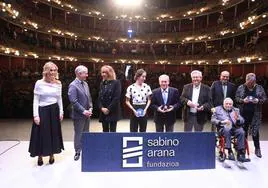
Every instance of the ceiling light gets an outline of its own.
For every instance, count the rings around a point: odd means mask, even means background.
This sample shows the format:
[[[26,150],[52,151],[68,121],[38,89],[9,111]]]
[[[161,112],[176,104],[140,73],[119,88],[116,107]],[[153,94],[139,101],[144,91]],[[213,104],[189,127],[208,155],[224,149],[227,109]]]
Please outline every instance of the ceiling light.
[[[119,6],[128,7],[134,7],[132,6],[136,7],[141,5],[142,4],[142,0],[127,0],[129,1],[123,0],[114,0],[114,3]]]

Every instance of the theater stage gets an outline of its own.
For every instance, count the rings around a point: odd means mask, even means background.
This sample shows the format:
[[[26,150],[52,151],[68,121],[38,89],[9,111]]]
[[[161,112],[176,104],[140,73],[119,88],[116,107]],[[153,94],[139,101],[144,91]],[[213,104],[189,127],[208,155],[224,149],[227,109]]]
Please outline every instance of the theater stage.
[[[48,164],[48,158],[44,158],[44,165],[40,167],[36,164],[37,158],[30,158],[27,151],[29,142],[28,139],[30,127],[30,120],[18,120],[14,121],[6,120],[0,120],[0,153],[4,154],[0,154],[0,188],[10,188],[25,187],[29,188],[50,187],[65,187],[69,188],[82,187],[96,187],[100,188],[104,187],[145,188],[152,187],[156,188],[171,187],[178,187],[235,188],[268,188],[267,176],[268,156],[268,141],[262,139],[261,143],[263,158],[259,159],[254,154],[254,149],[252,141],[249,142],[250,145],[251,163],[245,163],[243,168],[232,161],[228,161],[224,164],[216,161],[216,169],[208,170],[161,171],[159,172],[129,172],[81,173],[81,160],[77,161],[73,161],[73,144],[71,140],[68,136],[72,136],[72,128],[71,123],[68,119],[63,124],[63,130],[65,150],[60,154],[55,156],[55,162],[52,166]],[[91,129],[97,132],[101,129],[97,121],[93,121]],[[150,122],[148,129],[153,131],[152,122]],[[118,124],[125,127],[118,130],[122,131],[126,129],[126,125]],[[9,139],[17,139],[21,141],[14,141],[5,141]],[[4,153],[2,152],[13,146],[15,146]],[[177,126],[182,126],[180,121]],[[227,164],[231,167],[226,169]],[[182,128],[177,128],[174,130],[179,130]],[[210,129],[207,126],[206,130]]]

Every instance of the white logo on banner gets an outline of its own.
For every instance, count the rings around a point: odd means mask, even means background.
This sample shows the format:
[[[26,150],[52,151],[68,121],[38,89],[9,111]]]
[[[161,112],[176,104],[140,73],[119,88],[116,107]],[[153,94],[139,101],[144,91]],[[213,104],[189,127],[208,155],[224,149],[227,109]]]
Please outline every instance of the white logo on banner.
[[[143,157],[142,159],[143,151],[143,145],[142,147],[143,141],[143,137],[123,137],[123,168],[129,168],[138,167],[142,167],[143,165]],[[128,160],[126,159],[133,158],[136,157],[138,159],[136,163],[128,163]],[[132,147],[128,147],[128,143],[130,142],[138,142],[138,146]]]

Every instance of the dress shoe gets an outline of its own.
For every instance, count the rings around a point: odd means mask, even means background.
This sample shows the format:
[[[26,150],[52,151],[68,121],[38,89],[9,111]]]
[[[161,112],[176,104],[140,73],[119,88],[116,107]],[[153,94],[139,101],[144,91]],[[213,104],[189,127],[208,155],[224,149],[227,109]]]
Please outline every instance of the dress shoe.
[[[53,155],[51,155],[49,159],[49,164],[53,164],[55,160]]]
[[[224,152],[220,151],[219,154],[219,160],[220,162],[224,162],[226,158],[226,154]]]
[[[42,166],[43,165],[43,161],[42,157],[38,157],[38,161],[37,162],[38,166]]]
[[[79,160],[80,156],[80,153],[76,153],[74,157],[74,159],[75,161]]]
[[[237,155],[237,161],[242,162],[242,163],[244,162],[248,162],[252,161],[248,158],[245,158],[245,154],[243,153],[241,153]]]
[[[231,160],[235,160],[235,159],[234,155],[232,151],[229,151],[228,154],[228,159]]]
[[[262,158],[261,150],[259,149],[255,149],[255,155],[260,158]]]

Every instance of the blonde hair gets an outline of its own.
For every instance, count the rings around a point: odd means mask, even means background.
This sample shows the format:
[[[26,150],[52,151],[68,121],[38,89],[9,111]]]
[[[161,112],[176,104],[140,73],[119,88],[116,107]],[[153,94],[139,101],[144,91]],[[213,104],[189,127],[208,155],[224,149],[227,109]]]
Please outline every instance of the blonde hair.
[[[108,69],[108,73],[107,71],[108,76],[108,80],[116,80],[116,75],[114,70],[111,66],[107,65],[105,65],[101,67],[101,71],[102,73],[103,69]]]
[[[46,78],[48,73],[49,73],[51,68],[55,67],[57,71],[56,78],[57,79],[59,79],[58,69],[57,65],[50,61],[44,64],[46,65],[43,66],[43,70],[42,74],[44,79]]]

